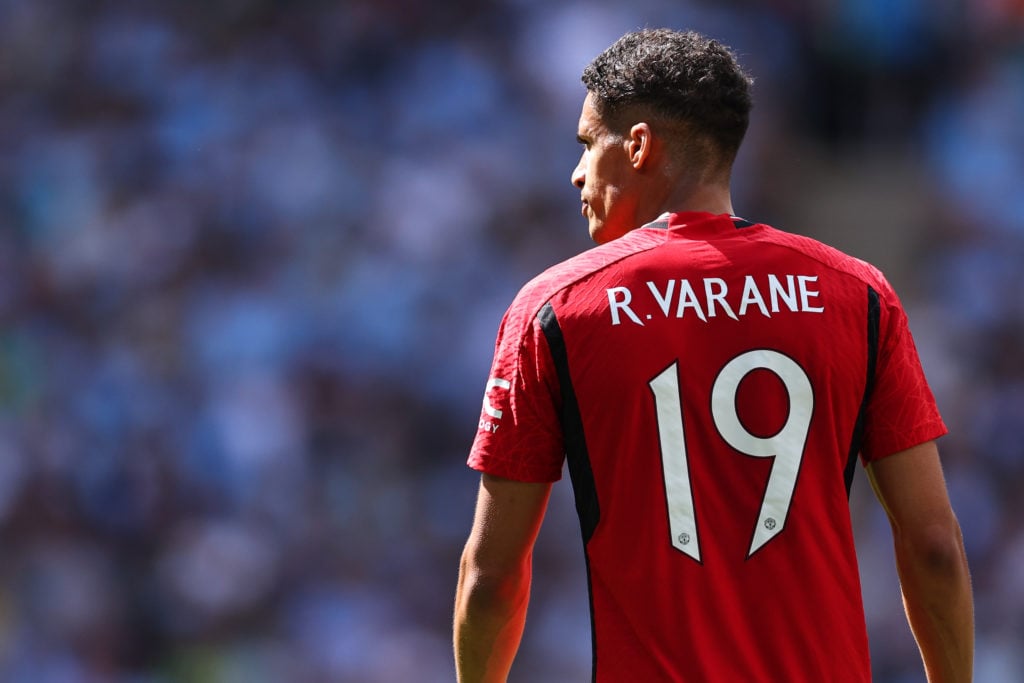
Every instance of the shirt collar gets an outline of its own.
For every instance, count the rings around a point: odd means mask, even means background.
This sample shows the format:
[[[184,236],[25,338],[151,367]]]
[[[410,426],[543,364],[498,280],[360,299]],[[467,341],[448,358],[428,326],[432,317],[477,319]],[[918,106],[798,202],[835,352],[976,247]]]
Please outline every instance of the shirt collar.
[[[712,231],[720,231],[726,229],[741,229],[749,227],[755,224],[740,217],[727,214],[713,214],[706,212],[665,212],[653,221],[643,226],[643,228],[672,230],[681,229],[691,232],[696,230],[703,232],[708,229]]]

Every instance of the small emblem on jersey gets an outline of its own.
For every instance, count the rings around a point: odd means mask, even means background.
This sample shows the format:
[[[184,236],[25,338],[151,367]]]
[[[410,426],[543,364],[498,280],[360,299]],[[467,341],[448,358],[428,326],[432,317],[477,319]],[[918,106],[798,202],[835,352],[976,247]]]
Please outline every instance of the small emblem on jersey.
[[[776,519],[770,517],[765,519],[764,524],[765,528],[769,530],[774,530],[777,525]]]
[[[503,411],[494,407],[490,399],[490,392],[495,388],[506,390],[510,389],[511,383],[507,380],[499,378],[490,378],[485,388],[485,392],[483,402],[483,412],[495,419],[500,420],[503,414]]]
[[[485,390],[482,409],[484,414],[480,418],[478,427],[480,431],[486,431],[492,433],[496,433],[500,425],[498,423],[501,419],[503,414],[503,410],[495,407],[491,399],[492,394],[497,390],[507,391],[511,387],[511,383],[507,380],[500,378],[492,378],[488,380]],[[495,401],[500,403],[497,398]]]
[[[689,545],[691,538],[688,533],[681,533],[678,537],[679,542],[683,545]]]

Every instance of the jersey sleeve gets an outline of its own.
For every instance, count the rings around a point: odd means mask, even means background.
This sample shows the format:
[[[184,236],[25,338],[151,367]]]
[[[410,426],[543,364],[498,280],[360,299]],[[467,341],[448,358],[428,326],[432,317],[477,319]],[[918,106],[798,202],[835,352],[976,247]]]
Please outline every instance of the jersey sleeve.
[[[865,414],[865,438],[862,451],[865,462],[873,461],[942,436],[948,431],[941,417],[932,392],[927,382],[907,320],[907,316],[895,294],[889,289],[884,297],[877,363],[873,387]]]
[[[560,479],[564,457],[564,443],[559,417],[560,397],[556,372],[545,337],[535,316],[536,311],[529,298],[521,295],[506,313],[499,329],[491,371],[485,390],[477,433],[468,460],[468,466],[485,473],[523,482],[551,482]]]

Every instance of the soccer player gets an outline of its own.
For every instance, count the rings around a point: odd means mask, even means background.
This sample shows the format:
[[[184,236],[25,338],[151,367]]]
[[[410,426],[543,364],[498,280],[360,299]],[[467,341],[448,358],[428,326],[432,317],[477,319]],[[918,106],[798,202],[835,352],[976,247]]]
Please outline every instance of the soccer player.
[[[582,72],[587,92],[577,129],[583,156],[572,175],[596,247],[541,274],[522,289],[503,318],[469,465],[482,473],[473,527],[462,558],[455,609],[454,646],[459,681],[503,681],[510,670],[524,627],[531,577],[531,553],[553,483],[567,459],[582,531],[591,606],[594,681],[821,682],[870,681],[869,651],[848,502],[851,480],[859,458],[890,520],[906,612],[931,683],[972,680],[973,602],[960,529],[948,499],[935,440],[946,431],[923,373],[900,301],[878,269],[825,245],[734,216],[729,171],[749,121],[750,81],[727,48],[696,33],[658,29],[627,33]]]

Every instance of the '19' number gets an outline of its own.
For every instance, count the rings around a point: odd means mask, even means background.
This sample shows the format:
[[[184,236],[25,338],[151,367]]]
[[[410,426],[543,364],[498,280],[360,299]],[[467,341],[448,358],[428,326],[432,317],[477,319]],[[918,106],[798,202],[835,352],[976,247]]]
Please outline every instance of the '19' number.
[[[814,400],[812,387],[805,371],[792,359],[774,350],[760,349],[746,352],[728,362],[717,375],[711,391],[711,410],[714,423],[722,438],[734,449],[750,457],[775,457],[748,553],[749,557],[781,532],[785,526],[809,430]],[[700,549],[687,456],[677,362],[673,363],[649,383],[655,400],[672,545],[700,563]],[[783,383],[789,398],[789,413],[782,428],[772,436],[763,438],[750,433],[742,424],[736,410],[736,397],[741,381],[755,369],[765,369],[775,374]]]

